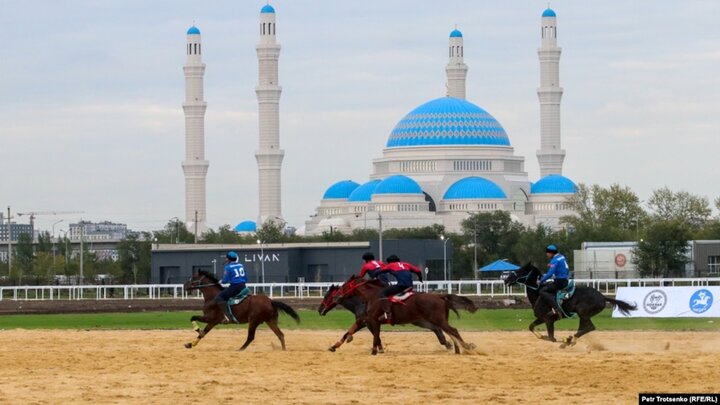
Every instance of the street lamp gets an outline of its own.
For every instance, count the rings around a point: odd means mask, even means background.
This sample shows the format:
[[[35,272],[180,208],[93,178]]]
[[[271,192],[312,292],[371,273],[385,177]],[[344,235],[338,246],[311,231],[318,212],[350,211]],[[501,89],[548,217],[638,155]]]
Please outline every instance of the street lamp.
[[[264,247],[262,241],[258,239],[256,244],[260,245],[261,255],[260,254],[261,264],[261,279],[263,284],[265,283],[264,264]]]
[[[379,252],[380,260],[383,260],[383,245],[382,236],[383,232],[382,223],[382,217],[380,212],[378,212],[379,232]]]
[[[473,219],[473,229],[474,244],[473,242],[474,248],[474,260],[473,277],[477,279],[477,271],[478,267],[477,258],[477,221]],[[466,211],[470,216],[472,218],[474,214],[468,211]]]
[[[447,262],[446,245],[449,238],[445,238],[445,236],[440,234],[440,238],[443,242],[443,258],[444,276],[444,280],[447,280]]]
[[[55,243],[56,243],[54,231],[55,225],[64,221],[61,219],[53,223],[52,228],[52,241],[53,261],[53,271],[55,271],[55,266],[56,248]]]

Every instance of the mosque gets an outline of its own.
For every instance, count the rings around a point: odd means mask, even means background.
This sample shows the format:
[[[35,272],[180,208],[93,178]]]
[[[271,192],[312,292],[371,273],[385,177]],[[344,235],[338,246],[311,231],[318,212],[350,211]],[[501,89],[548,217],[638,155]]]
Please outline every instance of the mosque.
[[[298,232],[316,236],[325,232],[351,232],[356,229],[416,228],[440,224],[450,232],[460,232],[462,221],[474,213],[500,210],[509,212],[512,218],[528,226],[544,225],[557,230],[560,217],[573,214],[566,199],[576,192],[576,184],[561,173],[565,152],[561,147],[560,103],[563,92],[559,82],[559,63],[561,50],[557,45],[557,15],[549,7],[541,15],[541,41],[538,53],[540,64],[540,85],[537,91],[540,104],[540,147],[537,154],[541,177],[533,184],[525,170],[525,158],[515,154],[508,135],[500,123],[488,112],[465,98],[468,66],[464,62],[463,34],[456,29],[449,34],[446,95],[423,103],[404,116],[391,131],[380,158],[373,159],[373,171],[366,182],[340,178],[326,189],[315,212]],[[243,221],[234,228],[238,232],[254,232],[258,224],[282,219],[280,173],[284,152],[280,147],[278,58],[281,50],[275,35],[275,9],[268,3],[260,11],[260,40],[257,48],[260,82],[256,88],[259,106],[259,148],[256,153],[259,175],[259,213],[257,221]],[[196,168],[195,173],[207,172],[207,162],[198,159],[182,164],[184,168]],[[199,31],[193,26],[188,33],[189,52],[193,52],[192,43],[199,43]],[[203,185],[202,216],[204,220],[204,189]],[[189,216],[196,209],[185,209]]]

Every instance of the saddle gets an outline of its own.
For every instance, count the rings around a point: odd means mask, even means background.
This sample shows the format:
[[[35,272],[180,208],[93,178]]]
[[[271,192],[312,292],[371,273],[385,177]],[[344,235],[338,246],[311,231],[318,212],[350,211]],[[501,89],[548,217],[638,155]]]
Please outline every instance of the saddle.
[[[229,319],[236,323],[239,323],[235,317],[232,312],[232,306],[237,305],[241,303],[251,295],[250,288],[246,287],[236,295],[230,298],[227,303],[226,313]]]
[[[408,299],[410,297],[415,294],[412,289],[412,287],[409,287],[401,292],[390,297],[389,298],[390,302],[393,303],[400,303],[404,304],[404,301]]]
[[[563,289],[556,292],[556,301],[558,305],[562,312],[563,317],[568,318],[575,316],[575,313],[565,313],[565,311],[562,307],[562,303],[572,297],[575,291],[575,283],[573,279],[570,279],[567,286]]]

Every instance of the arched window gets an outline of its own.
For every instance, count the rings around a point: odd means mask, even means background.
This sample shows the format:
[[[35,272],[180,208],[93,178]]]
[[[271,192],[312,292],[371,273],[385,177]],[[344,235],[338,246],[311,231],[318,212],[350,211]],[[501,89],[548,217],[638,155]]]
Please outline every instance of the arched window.
[[[266,29],[266,23],[263,23],[262,28],[262,34],[265,35]]]
[[[201,44],[198,44],[198,54],[201,54]]]
[[[194,44],[194,54],[197,54],[198,52],[197,48],[197,44]]]

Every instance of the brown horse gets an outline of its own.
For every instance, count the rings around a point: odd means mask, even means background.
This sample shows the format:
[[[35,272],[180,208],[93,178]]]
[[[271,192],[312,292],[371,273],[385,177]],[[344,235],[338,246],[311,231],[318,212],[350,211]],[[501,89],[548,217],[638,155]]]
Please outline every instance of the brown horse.
[[[455,353],[460,354],[459,345],[468,350],[474,349],[474,345],[464,342],[458,331],[447,323],[450,309],[457,313],[455,305],[475,313],[476,307],[469,299],[451,294],[441,294],[415,293],[404,301],[392,305],[393,318],[394,324],[415,324],[433,330],[438,329],[450,335],[453,340]],[[366,305],[367,311],[364,317],[357,320],[355,325],[366,323],[373,336],[373,346],[371,354],[375,355],[383,350],[380,338],[380,330],[381,324],[378,318],[382,312],[378,300],[379,292],[386,286],[377,280],[364,280],[353,276],[333,294],[333,300],[337,303],[343,300],[354,296],[360,298]]]
[[[340,305],[351,312],[355,315],[355,321],[341,339],[331,346],[328,350],[334,352],[346,342],[352,342],[354,334],[367,326],[366,312],[367,302],[357,295],[347,296],[347,288],[354,288],[352,283],[346,285],[345,291],[339,285],[332,285],[325,294],[318,308],[319,315],[323,316],[338,305]],[[436,336],[440,344],[446,347],[448,350],[453,348],[453,344],[447,341],[440,327],[424,321],[413,322],[414,325],[431,330]],[[452,304],[458,305],[458,307],[466,309],[472,312],[476,310],[474,304],[469,300],[463,297],[453,295],[448,298],[451,304],[450,309],[459,317],[457,310]]]
[[[299,324],[300,319],[297,313],[288,305],[282,302],[272,300],[264,295],[250,295],[239,304],[232,307],[232,313],[239,324],[249,323],[247,339],[239,350],[243,352],[254,339],[256,328],[264,322],[276,335],[281,342],[282,350],[286,350],[284,335],[278,326],[278,309],[289,315]],[[202,316],[193,316],[189,319],[193,322],[194,330],[198,332],[198,337],[192,342],[186,343],[185,347],[189,349],[197,345],[202,338],[218,324],[225,322],[225,309],[214,305],[208,305],[223,289],[217,278],[202,269],[183,285],[186,290],[200,289],[205,303]],[[195,321],[206,323],[205,329],[200,330]]]

